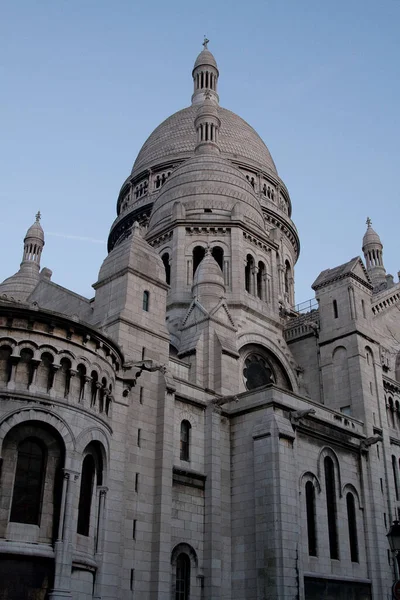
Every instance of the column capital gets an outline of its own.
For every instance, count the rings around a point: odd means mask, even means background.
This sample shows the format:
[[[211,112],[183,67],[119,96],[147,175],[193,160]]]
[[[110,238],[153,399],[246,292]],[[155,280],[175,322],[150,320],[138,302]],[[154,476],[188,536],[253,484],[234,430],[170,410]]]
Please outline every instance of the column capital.
[[[63,468],[63,478],[74,482],[78,480],[80,476],[80,473],[77,471],[70,469]]]

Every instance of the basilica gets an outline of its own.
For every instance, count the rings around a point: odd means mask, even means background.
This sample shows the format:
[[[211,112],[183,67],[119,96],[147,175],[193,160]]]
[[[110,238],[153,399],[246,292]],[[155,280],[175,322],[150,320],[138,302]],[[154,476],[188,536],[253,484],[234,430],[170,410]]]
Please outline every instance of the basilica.
[[[9,264],[10,277],[0,284],[0,600],[352,600],[387,600],[398,572],[396,556],[390,551],[386,532],[400,513],[400,285],[385,271],[382,242],[368,218],[359,256],[315,274],[314,299],[304,306],[294,305],[295,267],[301,244],[292,215],[292,200],[266,145],[248,123],[219,104],[217,62],[205,43],[192,68],[193,92],[190,105],[164,120],[145,141],[118,196],[115,219],[110,228],[107,253],[89,299],[57,284],[42,258],[51,266],[39,212],[24,238],[21,266]]]

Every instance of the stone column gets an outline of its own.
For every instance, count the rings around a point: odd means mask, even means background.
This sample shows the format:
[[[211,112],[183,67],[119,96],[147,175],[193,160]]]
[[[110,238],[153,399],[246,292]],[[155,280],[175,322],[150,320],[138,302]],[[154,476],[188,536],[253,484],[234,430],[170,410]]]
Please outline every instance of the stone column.
[[[74,378],[78,376],[78,371],[71,368],[69,371],[69,379],[68,381],[68,376],[67,374],[66,389],[65,398],[69,397],[71,393],[71,389],[75,386],[73,382]],[[75,399],[79,401],[79,397]]]
[[[38,367],[41,361],[42,360],[34,358],[31,360],[32,368],[32,377],[31,382],[29,385],[29,391],[35,392],[36,390],[36,383],[37,373]]]
[[[7,389],[12,390],[16,389],[15,388],[15,382],[16,370],[19,360],[19,356],[12,354],[10,357],[11,365],[11,369],[10,378],[7,384]],[[16,347],[15,347],[13,352],[16,351]]]
[[[163,382],[164,376],[159,374],[159,392],[156,422],[156,456],[155,471],[154,522],[152,565],[150,588],[150,600],[170,600],[171,592],[171,531],[172,509],[172,483],[174,424],[174,396],[175,388],[172,380]]]
[[[53,364],[51,366],[51,378],[49,384],[49,389],[48,391],[50,396],[54,397],[56,396],[56,392],[54,388],[54,384],[56,375],[61,365]]]
[[[95,554],[96,560],[98,566],[95,579],[93,600],[101,600],[101,592],[103,576],[103,554],[104,540],[105,518],[105,507],[108,488],[104,486],[98,486],[97,490],[99,495],[98,514],[96,534]]]
[[[67,598],[72,598],[71,593],[72,548],[72,541],[74,521],[73,516],[73,509],[76,496],[77,482],[79,478],[79,474],[73,471],[64,469],[64,473],[59,525],[58,536],[55,546],[55,573],[54,588],[49,596],[49,600],[61,600]]]
[[[221,598],[221,567],[222,563],[221,556],[222,547],[221,536],[221,466],[220,431],[221,409],[211,402],[206,408],[205,417],[205,470],[206,474],[205,497],[204,555],[205,597],[209,600],[216,600]]]
[[[80,399],[80,402],[87,408],[90,404],[90,384],[92,380],[91,376],[84,375],[84,382],[82,395]],[[88,399],[89,397],[89,401],[88,403]]]

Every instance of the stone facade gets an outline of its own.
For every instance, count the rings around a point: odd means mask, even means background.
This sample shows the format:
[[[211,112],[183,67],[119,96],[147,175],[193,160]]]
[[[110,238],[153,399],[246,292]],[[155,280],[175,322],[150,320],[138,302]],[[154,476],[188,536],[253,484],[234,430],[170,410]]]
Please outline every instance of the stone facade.
[[[94,299],[86,299],[54,283],[50,269],[39,269],[45,240],[39,214],[26,235],[21,269],[0,285],[0,598],[12,600],[27,598],[122,600],[138,597],[151,600],[316,600],[322,598],[377,600],[389,597],[397,569],[385,535],[400,510],[400,286],[384,269],[382,244],[369,219],[362,245],[366,265],[358,256],[341,266],[321,272],[313,284],[316,297],[305,312],[294,307],[294,268],[300,248],[290,197],[266,146],[248,123],[219,106],[217,62],[205,45],[194,65],[192,105],[163,122],[146,141],[120,193],[106,257],[100,269]]]

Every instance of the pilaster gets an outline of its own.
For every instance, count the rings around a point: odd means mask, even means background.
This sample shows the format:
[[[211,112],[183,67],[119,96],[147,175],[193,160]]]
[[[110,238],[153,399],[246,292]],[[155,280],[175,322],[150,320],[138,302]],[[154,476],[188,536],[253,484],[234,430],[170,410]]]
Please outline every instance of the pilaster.
[[[205,469],[206,475],[205,500],[204,556],[205,584],[205,597],[209,600],[216,600],[221,598],[221,572],[222,560],[221,553],[222,549],[221,530],[221,463],[220,430],[221,409],[211,402],[206,409],[205,418]]]

